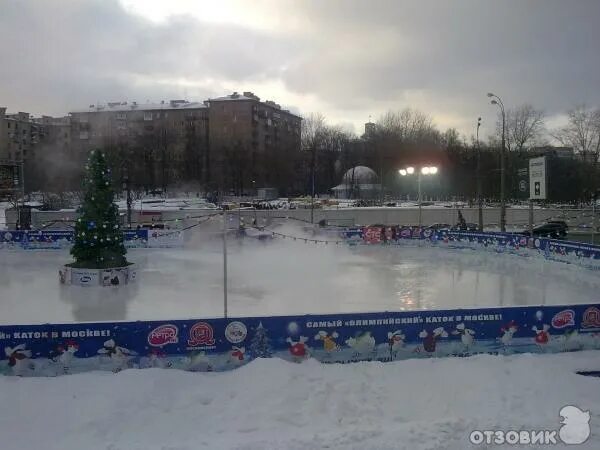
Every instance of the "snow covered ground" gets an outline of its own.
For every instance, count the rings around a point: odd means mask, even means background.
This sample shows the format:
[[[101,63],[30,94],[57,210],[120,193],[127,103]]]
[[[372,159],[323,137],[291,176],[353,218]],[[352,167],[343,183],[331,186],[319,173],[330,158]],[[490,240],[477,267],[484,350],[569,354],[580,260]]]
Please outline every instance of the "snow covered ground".
[[[350,248],[344,245],[319,245],[276,239],[265,242],[248,239],[230,241],[228,248],[229,315],[234,316],[286,315],[314,313],[338,313],[524,305],[586,303],[597,300],[600,283],[597,273],[576,266],[547,261],[540,258],[529,258],[478,251],[432,248],[361,246]],[[201,244],[184,249],[139,249],[130,251],[128,257],[139,265],[139,283],[114,289],[98,289],[59,286],[57,273],[59,266],[71,259],[67,251],[0,251],[0,323],[56,323],[77,321],[182,319],[200,317],[220,317],[222,313],[223,284],[222,245],[218,236],[207,234],[199,238]]]
[[[468,440],[472,430],[560,430],[559,412],[563,406],[573,405],[590,412],[591,436],[585,444],[568,447],[579,449],[600,449],[600,379],[574,374],[577,369],[600,369],[600,352],[589,351],[568,354],[507,356],[499,357],[484,355],[467,358],[416,360],[391,363],[357,363],[349,365],[322,365],[313,360],[295,364],[276,359],[257,360],[237,370],[223,373],[194,373],[160,369],[128,370],[117,374],[97,372],[53,378],[0,377],[0,430],[3,450],[43,449],[48,450],[221,450],[340,449],[415,450],[487,448],[509,448],[505,446],[472,446]],[[563,443],[546,448],[566,448]]]

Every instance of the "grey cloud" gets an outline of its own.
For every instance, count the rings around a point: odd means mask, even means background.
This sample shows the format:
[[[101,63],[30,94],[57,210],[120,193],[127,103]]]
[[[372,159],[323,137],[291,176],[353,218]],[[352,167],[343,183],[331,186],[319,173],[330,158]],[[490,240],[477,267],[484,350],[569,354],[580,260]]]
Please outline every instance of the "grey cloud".
[[[9,61],[0,73],[0,97],[3,104],[33,111],[64,112],[69,108],[85,106],[90,102],[123,98],[152,99],[181,94],[181,86],[165,86],[160,80],[184,78],[191,81],[209,78],[220,80],[233,80],[241,85],[246,81],[279,76],[282,59],[296,46],[295,41],[286,43],[284,39],[272,40],[266,33],[230,25],[205,24],[191,18],[175,17],[164,23],[156,24],[128,14],[113,0],[77,1],[63,1],[13,2],[0,17],[0,29],[4,38],[0,43],[0,56],[2,61]],[[208,89],[197,95],[206,96],[214,93]],[[144,80],[143,86],[136,82],[140,78]]]
[[[508,106],[528,101],[554,115],[578,103],[600,104],[600,59],[598,55],[600,4],[597,0],[562,1],[558,0],[511,0],[401,1],[323,0],[256,2],[252,7],[284,19],[280,26],[268,31],[225,24],[203,23],[191,17],[174,17],[163,23],[150,22],[124,11],[116,0],[42,1],[4,2],[0,19],[0,62],[0,105],[36,112],[59,113],[100,100],[135,99],[140,101],[182,96],[186,89],[172,80],[183,79],[197,83],[187,91],[199,98],[222,94],[224,86],[241,90],[249,83],[280,80],[290,93],[317,97],[324,112],[333,111],[340,123],[362,115],[379,114],[385,109],[413,106],[455,118],[455,123],[466,124],[479,115],[495,114],[484,95],[490,89],[503,97]],[[257,92],[264,97],[272,97],[270,92]],[[408,103],[419,97],[420,104]],[[295,104],[302,111],[305,105]]]
[[[358,1],[302,3],[314,29],[324,28],[341,54],[359,49],[364,57],[341,63],[328,53],[313,52],[285,74],[290,88],[302,93],[318,89],[318,94],[333,102],[353,107],[370,99],[381,100],[401,96],[403,91],[417,89],[430,91],[439,98],[460,97],[463,103],[479,102],[488,90],[497,91],[512,102],[533,101],[552,112],[562,110],[579,101],[599,102],[600,60],[597,56],[600,33],[597,22],[600,17],[600,3],[596,1],[567,2],[553,1],[515,1],[495,2],[478,0],[445,2]],[[368,61],[368,55],[377,49],[379,45],[386,47],[385,55],[375,62]],[[310,83],[301,74],[317,66],[320,73],[312,73]],[[385,36],[389,41],[372,39],[379,34]],[[343,35],[341,42],[335,42],[335,35]]]

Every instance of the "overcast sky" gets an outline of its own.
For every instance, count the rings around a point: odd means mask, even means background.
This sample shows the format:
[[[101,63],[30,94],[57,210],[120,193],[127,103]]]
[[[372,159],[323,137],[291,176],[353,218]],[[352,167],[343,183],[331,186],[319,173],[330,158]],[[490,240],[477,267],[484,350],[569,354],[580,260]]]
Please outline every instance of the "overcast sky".
[[[550,126],[560,122],[560,115],[576,104],[600,105],[600,0],[538,0],[382,1],[320,0],[308,1],[278,0],[227,1],[173,0],[0,0],[0,105],[12,110],[59,115],[99,102],[123,100],[142,102],[184,98],[202,100],[236,91],[252,90],[263,99],[273,99],[299,113],[323,112],[331,123],[347,124],[359,133],[370,115],[375,119],[388,109],[417,108],[432,115],[439,129],[455,127],[469,136],[473,132],[478,115],[484,119],[484,134],[492,131],[496,111],[485,96],[488,90],[500,95],[508,108],[527,101],[548,112]]]

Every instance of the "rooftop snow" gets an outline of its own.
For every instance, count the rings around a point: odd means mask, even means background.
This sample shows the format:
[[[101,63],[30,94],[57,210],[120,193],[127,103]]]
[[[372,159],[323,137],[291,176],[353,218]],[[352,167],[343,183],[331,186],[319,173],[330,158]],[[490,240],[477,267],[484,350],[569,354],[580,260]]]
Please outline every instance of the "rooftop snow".
[[[118,104],[95,105],[91,106],[87,109],[84,109],[72,111],[72,113],[99,112],[110,111],[140,111],[163,110],[197,109],[203,109],[208,107],[201,102],[187,102],[183,103],[179,102],[149,103],[144,104],[123,102]]]

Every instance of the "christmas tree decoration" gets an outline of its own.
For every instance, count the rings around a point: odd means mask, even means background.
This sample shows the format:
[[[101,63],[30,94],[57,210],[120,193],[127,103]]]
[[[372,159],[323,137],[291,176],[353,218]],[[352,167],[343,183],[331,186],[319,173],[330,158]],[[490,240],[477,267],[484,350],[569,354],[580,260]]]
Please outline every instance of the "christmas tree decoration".
[[[107,163],[101,151],[92,151],[86,168],[88,172],[84,184],[84,199],[78,211],[80,216],[75,225],[75,238],[71,253],[76,261],[68,266],[75,268],[106,269],[106,268],[123,267],[129,265],[125,257],[126,251],[123,241],[123,234],[119,231],[118,220],[118,208],[114,201],[114,193],[110,179],[110,171],[106,168]],[[92,235],[92,240],[85,236],[87,232]]]
[[[250,344],[250,352],[253,357],[268,358],[272,357],[272,352],[269,338],[267,335],[267,330],[263,326],[261,321],[257,327],[256,326],[255,333]]]

